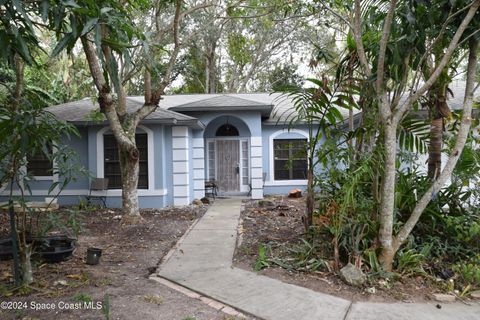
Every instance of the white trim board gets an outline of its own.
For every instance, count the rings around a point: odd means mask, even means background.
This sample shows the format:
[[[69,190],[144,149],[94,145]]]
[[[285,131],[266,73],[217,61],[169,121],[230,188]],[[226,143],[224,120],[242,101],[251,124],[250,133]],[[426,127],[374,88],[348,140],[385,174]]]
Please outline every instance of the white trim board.
[[[274,181],[265,181],[264,186],[306,186],[308,182],[308,180],[278,180]]]
[[[168,189],[156,189],[152,190],[144,189],[138,189],[138,197],[147,196],[164,196],[168,194]],[[89,189],[71,189],[69,190],[65,190],[60,193],[59,197],[66,196],[85,196],[89,194]],[[26,196],[51,196],[57,194],[53,192],[50,194],[48,194],[48,190],[32,190],[32,194],[26,193]],[[111,189],[107,191],[106,197],[116,197],[122,195],[122,189]],[[14,190],[12,194],[19,197],[22,193],[18,190]],[[5,189],[0,195],[3,196],[8,196]]]

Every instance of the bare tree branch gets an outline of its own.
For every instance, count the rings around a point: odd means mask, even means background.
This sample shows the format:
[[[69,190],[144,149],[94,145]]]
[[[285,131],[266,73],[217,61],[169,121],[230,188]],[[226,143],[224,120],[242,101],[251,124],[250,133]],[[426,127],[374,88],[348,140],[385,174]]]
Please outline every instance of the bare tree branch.
[[[471,21],[475,15],[477,11],[480,6],[480,0],[476,0],[472,5],[469,10],[467,14],[461,23],[456,32],[445,52],[442,58],[429,78],[416,92],[409,96],[409,98],[396,110],[395,115],[396,120],[399,121],[408,108],[424,94],[435,82],[449,61],[454,52],[457,47],[461,37]]]
[[[103,110],[110,124],[112,131],[120,145],[135,147],[126,135],[124,132],[119,120],[118,115],[115,109],[114,102],[111,93],[111,89],[107,84],[98,60],[96,51],[92,43],[88,40],[86,36],[82,36],[81,39],[82,44],[92,77],[99,93],[99,97],[98,100],[100,105],[100,109]]]
[[[14,101],[13,102],[12,107],[14,111],[17,111],[20,105],[20,100],[23,92],[24,84],[24,62],[22,58],[16,53],[14,56],[14,60],[15,76],[16,78],[15,83],[15,87],[13,93],[13,97]]]
[[[387,46],[390,35],[393,19],[397,3],[397,0],[392,0],[390,6],[389,10],[385,19],[381,38],[379,48],[378,61],[377,68],[376,85],[376,89],[377,93],[383,92],[382,88],[384,80],[384,76],[385,60]]]
[[[372,73],[370,66],[367,59],[366,54],[361,35],[362,34],[361,21],[361,17],[360,0],[355,0],[354,9],[354,16],[353,21],[354,19],[352,31],[357,47],[357,52],[362,66],[367,77],[371,77]]]

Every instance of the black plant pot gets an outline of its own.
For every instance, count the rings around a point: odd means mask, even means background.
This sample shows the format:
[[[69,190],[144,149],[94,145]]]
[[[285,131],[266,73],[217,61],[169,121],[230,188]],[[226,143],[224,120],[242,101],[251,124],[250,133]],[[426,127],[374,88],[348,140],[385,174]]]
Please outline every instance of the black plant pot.
[[[36,238],[28,241],[29,243],[33,243],[34,257],[42,259],[50,263],[54,263],[63,261],[71,255],[75,249],[75,240],[66,236],[45,236],[47,237]],[[13,255],[12,242],[10,238],[3,239],[0,239],[0,261],[13,259]]]
[[[75,239],[70,238],[66,236],[48,236],[42,238],[36,239],[34,247],[35,249],[35,255],[40,257],[40,258],[49,263],[55,263],[63,261],[71,256],[76,246]]]
[[[87,249],[87,256],[86,263],[90,265],[96,265],[99,263],[101,255],[102,255],[102,249],[92,247]]]
[[[10,238],[6,238],[8,239],[0,239],[0,261],[3,261],[13,259],[13,253],[12,242]]]

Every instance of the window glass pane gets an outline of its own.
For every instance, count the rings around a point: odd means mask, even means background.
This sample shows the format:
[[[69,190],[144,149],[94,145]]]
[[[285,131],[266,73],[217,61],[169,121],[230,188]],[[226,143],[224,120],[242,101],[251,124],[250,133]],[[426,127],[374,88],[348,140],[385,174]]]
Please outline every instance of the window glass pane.
[[[38,152],[33,155],[27,155],[27,172],[34,176],[53,176],[53,162],[48,158],[52,153],[52,147],[50,144],[46,147],[49,153],[48,157],[42,150]]]
[[[248,166],[248,142],[246,141],[242,141],[242,157],[241,161],[242,167],[242,184],[244,185],[248,185],[250,180]]]
[[[106,134],[104,137],[104,176],[109,179],[109,189],[121,189],[122,187],[121,174],[118,151],[118,146],[115,137],[111,134]],[[139,174],[138,189],[148,189],[148,143],[147,134],[136,134],[135,138],[138,151],[139,149]]]
[[[307,168],[306,139],[278,139],[274,141],[274,180],[302,180],[306,179]]]
[[[208,179],[211,180],[215,180],[215,145],[214,141],[209,141],[208,144]]]

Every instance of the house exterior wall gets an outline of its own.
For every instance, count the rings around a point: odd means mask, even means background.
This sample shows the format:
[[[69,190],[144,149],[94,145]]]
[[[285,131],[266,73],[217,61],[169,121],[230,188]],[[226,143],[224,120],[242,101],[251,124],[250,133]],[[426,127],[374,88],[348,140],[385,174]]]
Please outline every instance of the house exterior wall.
[[[155,124],[148,125],[140,125],[137,131],[147,133],[148,153],[148,189],[138,189],[139,201],[141,207],[151,208],[162,207],[167,205],[166,195],[168,194],[167,187],[164,182],[162,175],[157,175],[163,171],[164,156],[163,152],[163,145],[165,142],[164,126]],[[103,167],[103,135],[110,131],[108,126],[91,126],[89,129],[88,142],[89,140],[89,165],[88,169],[92,172],[93,177],[104,178]],[[121,189],[111,189],[107,191],[107,206],[112,207],[121,207],[122,203],[121,196],[122,192]]]
[[[168,190],[173,190],[172,168],[172,138],[171,134],[172,128],[159,125],[150,125],[146,126],[139,126],[140,130],[147,133],[148,149],[149,189],[138,189],[140,207],[155,208],[173,204],[173,196],[168,197]],[[79,157],[75,161],[89,171],[92,177],[103,177],[103,134],[109,131],[108,126],[91,126],[89,127],[78,127],[81,137],[73,137],[65,143],[70,145],[76,152]],[[58,203],[62,205],[78,204],[89,192],[90,181],[88,176],[79,176],[76,181],[69,183],[58,198]],[[48,196],[48,190],[53,182],[60,178],[55,176],[49,178],[43,177],[38,181],[31,181],[32,196],[26,197],[33,201],[43,201]],[[122,203],[121,196],[121,190],[107,190],[107,207],[121,207]],[[5,189],[0,199],[5,200],[8,193]]]
[[[35,180],[29,182],[31,194],[26,189],[24,191],[30,201],[44,201],[46,197],[51,197],[57,194],[60,188],[56,187],[49,195],[48,191],[52,184],[62,179],[62,178],[55,174],[49,177],[35,177]],[[61,144],[68,145],[77,152],[77,158],[70,160],[88,169],[88,163],[89,153],[88,142],[86,138],[88,134],[88,129],[85,127],[79,127],[78,130],[81,136],[79,137],[73,135],[69,138],[65,137]],[[59,203],[63,205],[74,204],[79,202],[79,198],[86,194],[88,191],[88,176],[77,176],[75,181],[71,181],[62,192],[62,195],[59,199]],[[9,189],[7,188],[0,192],[0,201],[3,201],[7,200],[9,193]],[[14,187],[13,194],[15,196],[20,196],[21,193],[18,187]]]
[[[273,139],[308,139],[308,130],[306,126],[299,126],[289,131],[285,125],[263,125],[261,113],[256,111],[236,112],[194,112],[184,113],[200,120],[205,126],[204,130],[193,130],[185,126],[172,126],[156,124],[140,125],[139,130],[148,134],[149,172],[149,190],[138,189],[140,207],[155,208],[172,205],[176,206],[189,205],[195,198],[200,199],[205,196],[204,183],[207,178],[205,139],[215,138],[216,129],[227,121],[239,130],[239,138],[248,140],[249,173],[252,199],[261,199],[266,194],[285,194],[293,188],[305,189],[307,180],[289,180],[275,181],[273,173]],[[80,127],[81,138],[74,137],[68,142],[79,154],[79,163],[91,172],[92,177],[103,177],[103,135],[109,131],[108,126],[100,125]],[[70,183],[59,198],[59,204],[77,204],[89,191],[89,177],[80,177],[77,181]],[[33,200],[43,200],[54,178],[38,181],[33,184]],[[122,207],[121,190],[107,190],[107,207]]]

